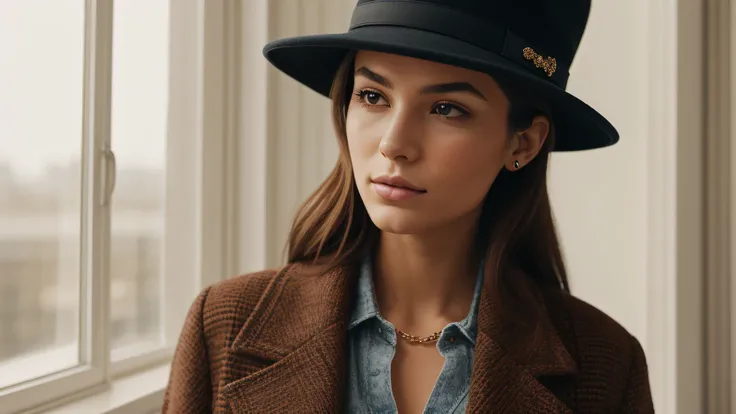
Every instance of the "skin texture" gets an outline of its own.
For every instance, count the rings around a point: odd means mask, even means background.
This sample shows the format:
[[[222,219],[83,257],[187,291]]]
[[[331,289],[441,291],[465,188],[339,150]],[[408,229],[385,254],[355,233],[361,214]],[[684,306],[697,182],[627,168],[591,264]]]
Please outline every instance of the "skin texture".
[[[398,329],[416,336],[426,336],[441,330],[446,324],[463,319],[469,311],[478,264],[471,259],[471,247],[484,198],[502,168],[515,171],[515,160],[522,168],[537,155],[548,134],[550,123],[545,117],[536,117],[528,129],[511,134],[507,120],[510,102],[491,76],[467,69],[401,56],[361,50],[356,56],[354,86],[346,122],[348,145],[358,191],[374,224],[381,230],[380,244],[374,259],[376,297],[381,314]],[[400,340],[392,366],[392,384],[399,411],[410,413],[422,411],[444,362],[433,343],[417,347]],[[400,176],[422,191],[414,197],[403,200],[388,200],[379,195],[380,189],[372,182],[382,176]]]

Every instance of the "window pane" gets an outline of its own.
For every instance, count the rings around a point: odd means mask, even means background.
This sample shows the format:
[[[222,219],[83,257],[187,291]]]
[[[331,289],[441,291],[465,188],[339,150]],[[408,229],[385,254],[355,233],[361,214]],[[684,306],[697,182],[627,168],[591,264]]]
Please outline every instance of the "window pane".
[[[112,146],[116,155],[118,168],[117,183],[112,206],[111,253],[111,334],[113,359],[119,360],[161,347],[162,325],[161,315],[162,301],[162,248],[164,219],[166,129],[168,97],[168,1],[116,1],[114,13],[113,78],[112,93]]]
[[[80,163],[82,147],[84,37],[85,1],[34,0],[30,1],[0,1],[0,143],[0,389],[18,383],[77,365],[79,361],[79,332],[81,217],[81,177]]]

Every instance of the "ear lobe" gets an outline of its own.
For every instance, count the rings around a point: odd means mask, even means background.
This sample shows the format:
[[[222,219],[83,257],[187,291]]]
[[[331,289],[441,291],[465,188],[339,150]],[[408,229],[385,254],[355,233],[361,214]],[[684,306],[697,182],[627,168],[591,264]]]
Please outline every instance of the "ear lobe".
[[[505,167],[508,171],[513,172],[518,170],[524,166],[524,163],[520,160],[516,159],[513,159],[513,160],[506,164]]]

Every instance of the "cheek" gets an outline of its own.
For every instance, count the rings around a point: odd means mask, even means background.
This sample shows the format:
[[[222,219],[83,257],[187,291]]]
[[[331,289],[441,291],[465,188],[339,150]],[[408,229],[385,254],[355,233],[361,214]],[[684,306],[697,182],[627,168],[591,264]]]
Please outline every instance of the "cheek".
[[[432,149],[427,155],[432,171],[433,181],[436,186],[437,191],[442,193],[441,197],[446,200],[456,200],[456,202],[464,205],[473,206],[483,199],[504,164],[505,147],[503,143],[503,137],[484,137],[480,139],[476,137],[450,140],[445,144]]]
[[[352,111],[348,111],[346,122],[346,126],[347,142],[351,160],[353,165],[353,169],[358,177],[362,176],[369,162],[370,158],[374,156],[378,150],[380,139],[370,138],[377,135],[371,132],[371,128],[375,128],[358,112]]]

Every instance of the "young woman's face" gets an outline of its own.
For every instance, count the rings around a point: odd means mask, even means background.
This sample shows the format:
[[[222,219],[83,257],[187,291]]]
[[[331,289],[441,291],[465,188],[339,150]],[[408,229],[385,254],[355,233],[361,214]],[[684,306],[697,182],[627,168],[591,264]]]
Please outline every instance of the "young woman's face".
[[[477,220],[484,198],[500,170],[505,167],[513,170],[516,158],[523,165],[527,156],[517,139],[511,139],[507,120],[509,105],[503,92],[489,75],[444,64],[384,53],[361,51],[356,55],[353,94],[348,110],[346,124],[348,144],[358,190],[372,220],[380,230],[403,234],[416,234],[455,225],[473,223]]]

